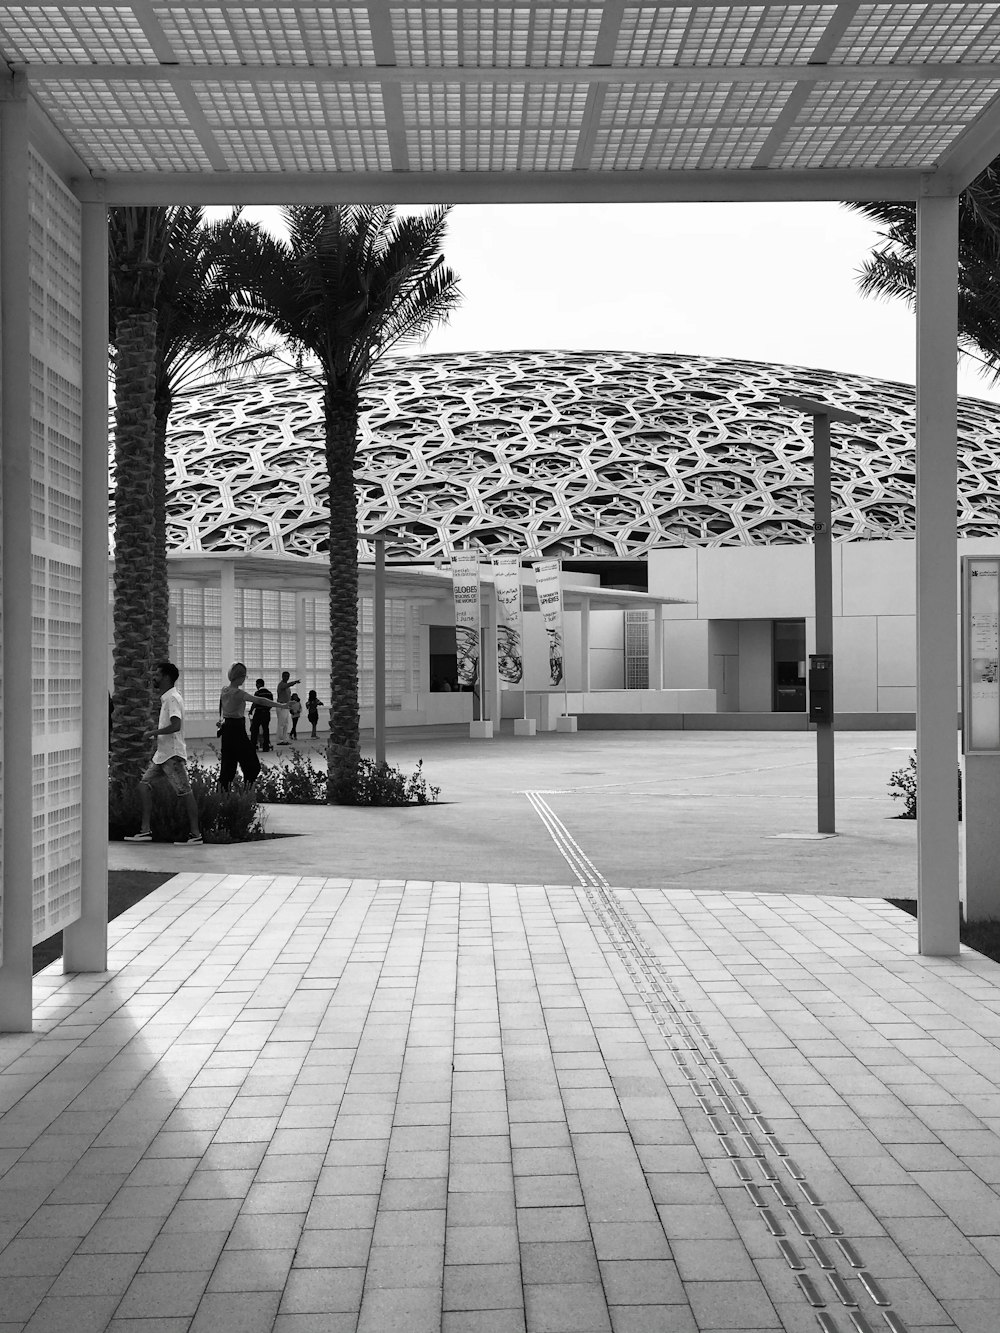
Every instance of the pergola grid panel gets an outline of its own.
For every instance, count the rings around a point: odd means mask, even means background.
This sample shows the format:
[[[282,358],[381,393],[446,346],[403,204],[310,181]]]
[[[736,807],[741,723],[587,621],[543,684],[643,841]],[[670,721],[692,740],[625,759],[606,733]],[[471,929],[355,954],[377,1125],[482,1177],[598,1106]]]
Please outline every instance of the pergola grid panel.
[[[649,6],[626,9],[615,48],[615,63],[631,67],[640,66],[754,65],[791,63],[808,59],[836,10],[835,3],[779,5]]]
[[[625,4],[592,0],[361,4],[342,1],[137,0],[114,4],[0,7],[0,57],[26,67],[26,87],[79,158],[83,171],[107,179],[104,198],[121,202],[138,176],[151,191],[170,172],[186,198],[196,198],[199,178],[234,186],[233,198],[265,203],[276,180],[336,174],[342,198],[382,197],[421,203],[441,196],[439,176],[472,200],[518,177],[510,197],[553,198],[668,195],[673,180],[684,198],[711,174],[710,191],[776,198],[794,172],[799,197],[870,198],[880,173],[891,188],[873,197],[913,197],[928,190],[920,174],[940,175],[945,193],[955,193],[985,164],[1000,123],[1000,6],[978,0],[920,3],[915,0],[826,0]]]
[[[192,126],[175,90],[169,86],[106,86],[84,81],[40,82],[38,88],[56,122],[73,127],[67,137],[86,159],[105,162],[110,170],[130,171],[171,170],[204,170],[210,166],[209,157]]]
[[[957,87],[945,84],[884,85],[874,80],[843,88],[813,88],[801,112],[799,125],[790,131],[782,147],[775,153],[775,164],[792,167],[832,165],[899,166],[916,165],[943,152],[963,123],[983,109],[996,93],[995,83],[987,81],[965,83]],[[875,104],[879,109],[879,130],[873,133],[868,113]]]
[[[157,55],[145,32],[128,5],[84,5],[5,5],[0,15],[5,53],[8,58],[30,63],[65,64],[111,62],[157,64]]]
[[[370,66],[376,65],[368,9],[362,6],[281,7],[275,4],[265,6],[187,7],[173,5],[154,7],[154,14],[173,50],[182,58],[197,64],[355,65]]]
[[[714,166],[750,166],[756,160],[781,112],[788,86],[743,83],[671,87],[657,84],[631,89],[609,89],[604,98],[594,149],[594,165],[602,169],[641,167],[649,169],[698,169],[707,161]]]
[[[319,162],[326,170],[386,170],[391,166],[384,106],[379,88],[366,86],[312,88],[288,83],[255,84],[206,82],[196,86],[203,95],[207,121],[224,152],[228,166],[233,170],[286,169],[292,166],[304,170]]]
[[[833,62],[854,63],[873,63],[957,61],[968,63],[991,63],[1000,55],[1000,13],[995,3],[976,3],[957,6],[953,3],[918,4],[908,0],[899,0],[895,3],[866,3],[857,7],[831,57]]]
[[[518,66],[540,67],[589,65],[594,59],[601,22],[601,7],[566,6],[513,8],[508,6],[457,7],[415,6],[391,9],[392,32],[397,59],[404,65],[481,66],[499,68]]]
[[[781,393],[816,398],[862,415],[860,426],[834,431],[834,534],[840,537],[887,539],[914,536],[914,399],[910,386],[814,370],[706,358],[630,353],[524,352],[415,357],[381,363],[365,390],[357,467],[360,530],[390,527],[413,558],[432,560],[472,541],[488,550],[638,558],[660,546],[806,543],[812,532],[812,446],[807,423],[789,418],[776,402]],[[168,530],[172,551],[323,555],[328,540],[321,393],[314,378],[289,371],[210,389],[178,401],[171,419]],[[996,537],[1000,529],[994,498],[1000,486],[1000,406],[965,398],[960,404],[960,485],[957,521],[961,536]]]

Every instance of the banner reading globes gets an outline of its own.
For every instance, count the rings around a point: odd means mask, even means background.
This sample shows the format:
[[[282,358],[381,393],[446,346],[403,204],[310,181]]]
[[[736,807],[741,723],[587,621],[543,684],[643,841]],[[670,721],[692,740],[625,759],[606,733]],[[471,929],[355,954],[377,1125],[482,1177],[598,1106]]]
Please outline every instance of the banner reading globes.
[[[478,554],[460,553],[452,558],[452,572],[455,613],[457,667],[457,683],[459,688],[474,686],[478,682],[480,651],[480,580]]]

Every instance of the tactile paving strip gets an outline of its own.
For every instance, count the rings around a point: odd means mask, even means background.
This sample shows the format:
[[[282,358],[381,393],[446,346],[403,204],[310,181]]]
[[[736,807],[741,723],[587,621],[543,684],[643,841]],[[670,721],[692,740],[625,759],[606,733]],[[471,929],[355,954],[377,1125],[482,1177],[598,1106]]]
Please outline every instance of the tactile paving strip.
[[[852,1333],[874,1333],[871,1317],[894,1333],[908,1333],[907,1327],[830,1210],[824,1204],[709,1035],[696,1011],[688,1004],[610,886],[537,791],[527,791],[527,797],[582,886],[592,912],[614,948],[709,1124],[787,1266],[793,1272],[802,1297],[815,1311],[823,1333],[842,1333],[843,1327],[829,1307],[848,1316]],[[837,1265],[847,1265],[847,1277]]]

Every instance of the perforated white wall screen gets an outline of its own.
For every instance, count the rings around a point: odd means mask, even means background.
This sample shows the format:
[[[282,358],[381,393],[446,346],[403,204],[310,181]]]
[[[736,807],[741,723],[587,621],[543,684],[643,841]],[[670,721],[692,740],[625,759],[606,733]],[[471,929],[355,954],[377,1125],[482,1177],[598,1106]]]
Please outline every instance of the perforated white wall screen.
[[[35,153],[31,154],[29,202],[32,549],[32,714],[33,876],[32,929],[36,943],[79,918],[81,907],[82,619],[82,411],[80,252],[81,221],[79,203]]]

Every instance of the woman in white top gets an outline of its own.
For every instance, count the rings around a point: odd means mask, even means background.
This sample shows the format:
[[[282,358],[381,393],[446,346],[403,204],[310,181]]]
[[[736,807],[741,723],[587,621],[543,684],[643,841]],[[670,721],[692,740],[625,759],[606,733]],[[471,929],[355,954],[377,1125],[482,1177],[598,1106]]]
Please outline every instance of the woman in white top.
[[[251,703],[269,707],[276,706],[273,699],[250,693],[243,688],[248,668],[241,662],[235,662],[227,672],[229,683],[221,691],[219,705],[222,750],[219,784],[227,792],[239,766],[242,771],[245,785],[249,789],[260,772],[261,766],[254,746],[247,733],[245,715],[246,704]]]

